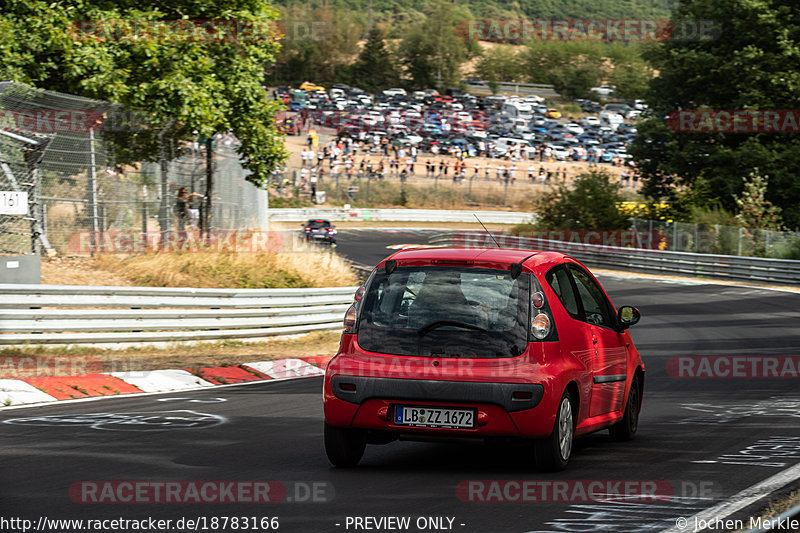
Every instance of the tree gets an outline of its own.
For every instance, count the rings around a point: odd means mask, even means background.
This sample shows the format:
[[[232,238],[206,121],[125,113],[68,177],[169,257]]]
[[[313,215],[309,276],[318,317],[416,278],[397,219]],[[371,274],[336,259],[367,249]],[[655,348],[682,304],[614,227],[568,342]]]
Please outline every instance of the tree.
[[[554,85],[555,90],[568,99],[587,96],[591,87],[596,86],[605,75],[606,70],[603,43],[570,42],[566,43],[534,41],[528,45],[522,55],[524,70],[528,75],[528,81],[535,83],[546,83]]]
[[[457,83],[460,78],[460,65],[477,49],[471,47],[457,36],[455,12],[452,5],[443,0],[435,0],[431,5],[425,20],[415,26],[400,43],[399,53],[415,88],[435,87],[441,90]]]
[[[383,31],[374,27],[370,32],[358,58],[351,68],[352,83],[357,86],[371,92],[396,86],[399,80],[399,71],[394,57],[386,47]]]
[[[273,69],[272,78],[275,84],[299,85],[304,81],[312,81],[323,85],[338,82],[349,82],[349,67],[353,59],[359,52],[359,42],[363,33],[363,26],[352,13],[325,6],[313,8],[306,4],[299,5],[295,4],[279,8],[281,24],[287,33],[281,42],[281,48],[276,57],[276,63]]]
[[[654,74],[653,69],[644,61],[639,59],[626,62],[621,62],[614,65],[609,78],[609,84],[616,87],[614,94],[615,97],[627,100],[632,100],[644,98],[647,94],[650,82],[653,78]]]
[[[800,93],[800,5],[780,0],[720,2],[713,0],[692,0],[680,3],[672,18],[673,27],[690,29],[683,38],[669,40],[652,49],[646,56],[660,74],[652,81],[647,99],[654,113],[638,125],[639,133],[630,150],[642,175],[646,193],[655,198],[673,199],[677,191],[694,188],[700,181],[705,182],[725,209],[735,209],[735,197],[744,189],[742,178],[757,168],[771,177],[764,197],[783,209],[784,220],[792,227],[800,224],[800,139],[793,133],[697,132],[673,131],[664,120],[670,113],[680,110],[767,110],[796,109]],[[717,21],[718,27],[706,36],[691,35],[698,27],[697,21]]]
[[[510,82],[521,81],[524,72],[524,68],[519,55],[513,47],[504,45],[499,45],[484,50],[475,67],[475,73],[480,77],[491,82],[505,81]]]
[[[0,77],[42,88],[120,103],[143,114],[154,127],[142,133],[155,139],[164,124],[173,123],[169,137],[174,141],[196,138],[195,130],[202,137],[210,137],[214,132],[231,129],[241,141],[240,153],[244,166],[252,172],[248,179],[259,186],[265,184],[274,166],[287,156],[281,139],[273,124],[278,105],[270,101],[262,85],[265,65],[273,61],[278,48],[276,14],[266,0],[235,0],[220,4],[211,0],[177,0],[166,3],[156,0],[127,0],[110,3],[103,0],[6,0],[0,19],[0,51],[4,59],[0,67]]]
[[[622,229],[627,226],[627,217],[618,210],[617,204],[622,201],[618,185],[610,181],[610,177],[606,172],[593,170],[582,175],[572,189],[561,183],[555,190],[545,193],[542,197],[537,210],[539,217],[536,225],[539,230],[611,230]]]
[[[759,175],[758,168],[744,181],[744,188],[741,194],[735,199],[738,210],[736,221],[744,228],[780,231],[781,227],[780,209],[764,198],[767,189],[768,177]]]

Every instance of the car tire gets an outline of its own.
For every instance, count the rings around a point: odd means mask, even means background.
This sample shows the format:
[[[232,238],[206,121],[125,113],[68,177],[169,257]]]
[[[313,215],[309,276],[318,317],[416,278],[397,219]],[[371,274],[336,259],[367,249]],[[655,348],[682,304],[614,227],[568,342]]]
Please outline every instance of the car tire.
[[[575,425],[572,400],[569,391],[565,391],[558,405],[554,426],[550,436],[535,442],[535,457],[537,468],[543,471],[553,472],[565,469],[570,459],[573,445],[574,429]]]
[[[608,429],[612,440],[619,441],[628,441],[634,438],[638,428],[638,419],[640,410],[641,398],[641,391],[638,376],[634,376],[626,403],[623,418],[616,424]]]
[[[324,424],[324,438],[326,454],[330,462],[335,466],[348,468],[356,466],[362,457],[366,446],[366,432],[362,430],[332,426],[326,423]]]

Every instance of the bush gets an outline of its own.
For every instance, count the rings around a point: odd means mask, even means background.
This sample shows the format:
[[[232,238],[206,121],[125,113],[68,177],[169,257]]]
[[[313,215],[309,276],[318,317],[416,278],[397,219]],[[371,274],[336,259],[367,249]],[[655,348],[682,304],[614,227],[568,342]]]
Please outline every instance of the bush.
[[[617,205],[622,199],[618,185],[612,182],[608,173],[604,171],[593,170],[581,175],[572,189],[562,184],[552,191],[545,193],[539,202],[538,209],[539,218],[535,226],[540,230],[610,230],[623,229],[628,226],[628,218],[619,212]]]

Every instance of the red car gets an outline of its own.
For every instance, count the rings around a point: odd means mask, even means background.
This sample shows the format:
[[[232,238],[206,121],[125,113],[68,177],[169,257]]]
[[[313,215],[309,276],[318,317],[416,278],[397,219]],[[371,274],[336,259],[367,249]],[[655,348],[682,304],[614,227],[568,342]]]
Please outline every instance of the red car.
[[[560,471],[569,463],[574,436],[609,428],[612,438],[627,441],[635,436],[642,401],[645,367],[627,329],[641,318],[638,310],[627,305],[616,310],[602,287],[584,265],[562,253],[504,249],[420,248],[400,251],[380,263],[356,294],[354,303],[346,313],[340,348],[326,370],[324,385],[325,447],[330,462],[343,468],[357,465],[367,445],[402,439],[518,437],[529,441],[539,469]]]

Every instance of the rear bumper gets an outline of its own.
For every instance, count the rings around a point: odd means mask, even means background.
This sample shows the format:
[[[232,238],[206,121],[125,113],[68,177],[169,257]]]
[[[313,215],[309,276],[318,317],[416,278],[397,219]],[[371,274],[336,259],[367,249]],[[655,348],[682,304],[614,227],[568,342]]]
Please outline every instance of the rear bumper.
[[[486,437],[493,436],[535,438],[549,435],[553,427],[555,412],[546,400],[543,384],[526,383],[463,382],[459,381],[378,378],[343,375],[334,375],[326,380],[324,410],[327,423],[341,427],[351,427],[392,433],[397,435],[416,436]],[[398,425],[394,421],[394,410],[398,405],[460,408],[475,409],[476,423],[474,428],[441,428]],[[523,398],[514,400],[514,392]]]
[[[540,403],[545,389],[541,384],[517,383],[464,382],[460,381],[378,378],[341,375],[336,375],[331,378],[332,393],[340,400],[359,405],[370,399],[377,398],[391,400],[400,400],[467,403],[474,404],[491,404],[503,407],[508,413],[534,408]],[[346,383],[349,387],[343,388]]]

